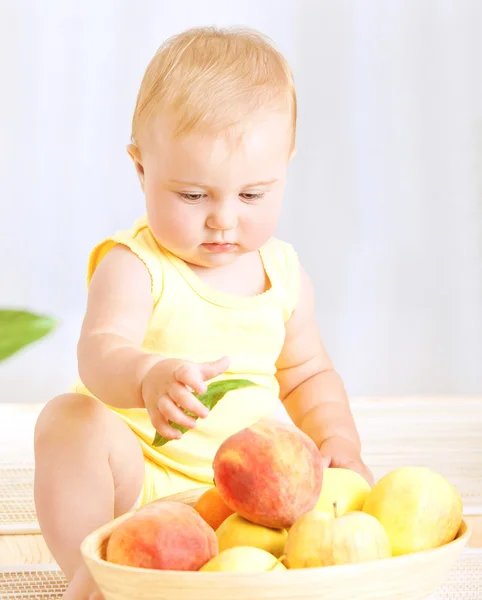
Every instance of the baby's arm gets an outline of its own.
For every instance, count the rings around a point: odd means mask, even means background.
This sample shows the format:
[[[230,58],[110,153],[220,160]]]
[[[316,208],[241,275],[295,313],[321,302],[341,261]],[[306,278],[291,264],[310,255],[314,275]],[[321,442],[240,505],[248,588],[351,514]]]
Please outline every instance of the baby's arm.
[[[118,244],[104,258],[94,272],[89,288],[87,307],[78,344],[78,361],[80,377],[89,390],[105,403],[121,408],[144,407],[141,393],[141,382],[152,366],[163,357],[141,351],[140,347],[145,335],[153,307],[150,276],[144,264],[129,250]]]
[[[195,427],[195,420],[188,416],[182,409],[188,410],[201,418],[206,416],[206,409],[186,386],[202,394],[206,389],[205,381],[225,371],[229,363],[224,359],[211,363],[194,363],[169,358],[143,351],[142,345],[153,309],[153,301],[151,293],[151,278],[143,262],[125,246],[117,245],[105,256],[95,271],[90,283],[87,306],[78,346],[78,361],[80,377],[91,393],[106,404],[120,408],[146,408],[156,430],[166,438],[180,438],[180,432],[169,425],[169,420],[189,428]]]
[[[286,326],[286,336],[284,346],[277,363],[277,376],[280,386],[280,397],[288,413],[295,424],[314,440],[329,465],[349,468],[358,472],[371,481],[371,474],[361,459],[361,443],[350,408],[348,398],[342,380],[334,368],[321,340],[315,320],[313,287],[307,273],[301,268],[300,294],[297,306]]]

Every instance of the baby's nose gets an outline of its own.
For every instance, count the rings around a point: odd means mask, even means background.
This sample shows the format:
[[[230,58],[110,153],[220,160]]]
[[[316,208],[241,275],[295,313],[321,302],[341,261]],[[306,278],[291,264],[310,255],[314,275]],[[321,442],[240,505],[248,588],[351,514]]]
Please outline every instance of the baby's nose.
[[[207,226],[212,229],[221,230],[228,230],[236,228],[237,224],[237,215],[233,208],[225,207],[217,207],[215,211],[210,214],[207,220]]]

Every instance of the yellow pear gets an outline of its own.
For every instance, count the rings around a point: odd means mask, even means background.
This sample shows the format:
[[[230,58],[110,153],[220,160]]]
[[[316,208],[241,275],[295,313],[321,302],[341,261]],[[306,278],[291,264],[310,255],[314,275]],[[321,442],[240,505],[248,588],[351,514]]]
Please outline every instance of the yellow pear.
[[[200,571],[206,572],[235,571],[240,572],[257,571],[286,570],[286,568],[275,556],[259,548],[244,546],[236,546],[238,547],[227,548],[211,559],[200,568]]]
[[[463,504],[460,496],[455,487],[439,474],[427,468],[407,466],[389,472],[376,483],[366,498],[363,511],[376,517],[382,524],[387,532],[392,548],[392,554],[396,556],[424,550],[440,546],[453,540],[456,536],[462,521]]]
[[[226,549],[238,546],[246,546],[255,547],[266,551],[276,557],[280,557],[283,554],[288,532],[284,529],[272,529],[261,525],[255,524],[245,519],[238,514],[234,513],[225,519],[216,531],[220,552]]]
[[[367,481],[360,475],[352,470],[332,467],[324,469],[321,492],[317,503],[315,509],[326,513],[333,514],[333,507],[335,503],[338,517],[342,516],[347,513],[353,511],[361,511],[363,507],[365,500],[371,488]]]
[[[332,515],[314,509],[298,518],[289,531],[285,552],[285,563],[290,569],[315,567],[355,563],[391,557],[390,543],[387,534],[377,519],[360,511],[355,511],[336,518]]]

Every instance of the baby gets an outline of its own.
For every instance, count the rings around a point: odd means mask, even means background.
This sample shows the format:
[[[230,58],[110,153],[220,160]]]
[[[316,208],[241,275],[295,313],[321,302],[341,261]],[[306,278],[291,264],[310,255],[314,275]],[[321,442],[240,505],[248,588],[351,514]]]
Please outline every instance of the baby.
[[[217,449],[226,437],[272,414],[280,399],[295,425],[314,440],[327,465],[353,469],[371,481],[371,473],[362,461],[360,442],[342,381],[334,369],[316,328],[312,285],[292,246],[274,237],[280,213],[288,166],[295,152],[296,98],[292,75],[284,59],[262,35],[254,31],[199,28],[174,36],[159,49],[148,67],[140,87],[132,123],[132,142],[128,147],[145,197],[146,213],[127,230],[119,232],[95,246],[88,264],[88,301],[78,346],[79,382],[71,392],[51,400],[40,414],[35,430],[35,502],[43,536],[70,583],[63,599],[101,599],[81,559],[80,544],[87,534],[118,515],[162,496],[213,483],[212,462]],[[194,394],[202,394],[212,379],[244,378],[258,385],[231,391],[209,412]],[[169,441],[159,446],[152,444],[156,431]],[[183,435],[173,424],[188,428]]]

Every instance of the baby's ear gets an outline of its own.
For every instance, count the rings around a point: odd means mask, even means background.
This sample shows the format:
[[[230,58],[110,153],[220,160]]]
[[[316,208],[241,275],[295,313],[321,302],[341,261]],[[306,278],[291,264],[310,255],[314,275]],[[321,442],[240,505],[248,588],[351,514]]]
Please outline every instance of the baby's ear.
[[[139,148],[133,144],[128,144],[127,151],[133,162],[143,190],[144,192],[144,169],[142,163],[141,153]]]

